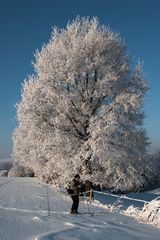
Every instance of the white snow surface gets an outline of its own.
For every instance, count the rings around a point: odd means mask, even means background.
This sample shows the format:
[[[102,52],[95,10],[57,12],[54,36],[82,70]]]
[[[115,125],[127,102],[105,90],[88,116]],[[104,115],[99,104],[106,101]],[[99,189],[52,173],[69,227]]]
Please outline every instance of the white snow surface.
[[[80,202],[79,209],[80,215],[70,215],[69,213],[72,202],[69,196],[66,195],[65,192],[57,190],[52,186],[39,183],[36,178],[10,178],[0,177],[0,240],[60,240],[83,240],[94,239],[99,240],[103,239],[112,240],[160,240],[160,229],[159,229],[148,224],[143,224],[128,216],[123,215],[118,212],[111,212],[108,207],[104,204],[106,196],[104,195],[98,199],[97,193],[94,197],[100,201],[101,201],[101,205],[97,200],[92,204],[87,204],[82,196]]]

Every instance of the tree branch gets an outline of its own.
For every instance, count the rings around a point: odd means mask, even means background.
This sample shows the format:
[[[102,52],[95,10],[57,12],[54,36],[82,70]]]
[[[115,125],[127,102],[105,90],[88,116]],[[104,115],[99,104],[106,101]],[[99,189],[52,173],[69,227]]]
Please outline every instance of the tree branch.
[[[84,140],[88,139],[87,138],[87,134],[83,134],[77,127],[75,124],[75,123],[72,117],[70,117],[70,116],[67,112],[66,114],[67,116],[70,121],[71,122],[74,129],[77,133],[80,138]]]
[[[43,119],[49,126],[54,127],[54,124],[50,123],[47,118],[46,118],[37,110],[34,112]]]

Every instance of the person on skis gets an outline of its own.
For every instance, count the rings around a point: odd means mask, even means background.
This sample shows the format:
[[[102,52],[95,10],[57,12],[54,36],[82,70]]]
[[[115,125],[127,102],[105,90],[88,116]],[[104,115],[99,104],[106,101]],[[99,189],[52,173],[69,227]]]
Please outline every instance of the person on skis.
[[[80,181],[80,177],[79,174],[76,174],[71,182],[70,188],[74,191],[73,192],[71,195],[72,201],[73,201],[71,209],[71,212],[69,213],[74,214],[78,214],[79,199],[79,195],[81,191],[82,185]]]

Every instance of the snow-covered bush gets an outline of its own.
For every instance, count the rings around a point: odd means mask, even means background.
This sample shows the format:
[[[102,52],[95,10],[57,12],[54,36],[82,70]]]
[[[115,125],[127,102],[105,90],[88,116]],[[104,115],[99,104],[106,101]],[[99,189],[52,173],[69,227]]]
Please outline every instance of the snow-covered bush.
[[[8,171],[6,170],[0,170],[0,177],[7,177],[8,173]]]
[[[34,177],[34,173],[29,167],[25,167],[18,164],[14,164],[12,168],[10,170],[8,174],[9,177]]]
[[[157,198],[148,203],[146,203],[142,209],[136,208],[132,206],[131,206],[125,211],[123,212],[127,215],[133,216],[141,221],[153,224],[154,225],[160,227],[160,197]]]
[[[103,184],[111,188],[115,188],[120,191],[129,191],[142,189],[146,187],[148,183],[147,176],[151,173],[147,170],[147,158],[146,149],[148,142],[145,131],[142,127],[144,115],[142,110],[144,97],[148,88],[148,86],[142,74],[141,63],[132,69],[126,48],[118,34],[113,32],[109,27],[101,26],[96,18],[90,19],[88,18],[78,19],[67,25],[67,30],[54,28],[51,39],[48,44],[43,45],[42,50],[36,52],[34,66],[36,74],[31,76],[24,82],[21,102],[17,106],[17,118],[19,125],[13,135],[13,155],[14,161],[25,167],[32,167],[36,175],[42,179],[49,179],[55,183],[62,184],[75,173],[79,172],[84,179],[90,179],[97,184]]]
[[[153,177],[151,183],[150,183],[152,188],[155,187],[160,187],[160,151],[156,152],[156,153],[151,155],[150,158],[150,168],[151,168],[153,173]]]
[[[2,159],[4,160],[0,160],[0,172],[1,170],[5,170],[9,171],[11,168],[13,164],[13,161],[10,159]]]

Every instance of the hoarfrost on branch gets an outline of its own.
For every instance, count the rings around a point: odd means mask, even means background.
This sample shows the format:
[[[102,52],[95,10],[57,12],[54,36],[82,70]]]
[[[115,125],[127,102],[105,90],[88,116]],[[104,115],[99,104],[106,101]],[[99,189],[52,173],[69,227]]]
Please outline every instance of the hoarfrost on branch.
[[[48,181],[60,184],[64,184],[74,173],[79,172],[85,180],[88,178],[98,184],[102,184],[107,187],[122,191],[128,191],[142,189],[147,186],[150,173],[146,163],[147,155],[146,148],[148,144],[148,139],[145,131],[142,126],[144,115],[142,110],[144,97],[148,88],[147,83],[143,77],[140,63],[133,69],[131,67],[125,45],[120,38],[118,34],[112,31],[109,27],[101,26],[96,18],[77,18],[76,20],[68,24],[66,29],[62,29],[54,28],[49,43],[44,45],[40,51],[36,50],[34,63],[35,73],[24,81],[21,101],[17,106],[17,117],[19,124],[13,135],[14,148],[13,149],[13,155],[15,162],[19,162],[23,166],[28,166],[32,168],[37,176]]]

